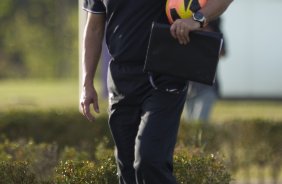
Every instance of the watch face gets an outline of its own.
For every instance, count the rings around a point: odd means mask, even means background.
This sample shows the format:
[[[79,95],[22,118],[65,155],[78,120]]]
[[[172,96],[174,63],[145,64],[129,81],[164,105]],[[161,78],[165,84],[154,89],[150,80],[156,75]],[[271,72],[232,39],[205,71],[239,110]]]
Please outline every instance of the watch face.
[[[194,18],[197,20],[200,20],[201,21],[204,17],[202,13],[201,12],[197,12],[194,14]]]

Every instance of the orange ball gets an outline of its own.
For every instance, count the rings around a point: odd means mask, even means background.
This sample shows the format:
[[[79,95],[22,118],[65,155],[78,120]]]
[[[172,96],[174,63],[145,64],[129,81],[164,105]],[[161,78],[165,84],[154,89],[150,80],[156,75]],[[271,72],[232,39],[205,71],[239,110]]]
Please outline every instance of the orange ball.
[[[186,18],[190,18],[192,15],[203,7],[204,7],[207,2],[207,0],[167,0],[166,7],[166,14],[169,21],[172,24],[175,20],[180,19]]]

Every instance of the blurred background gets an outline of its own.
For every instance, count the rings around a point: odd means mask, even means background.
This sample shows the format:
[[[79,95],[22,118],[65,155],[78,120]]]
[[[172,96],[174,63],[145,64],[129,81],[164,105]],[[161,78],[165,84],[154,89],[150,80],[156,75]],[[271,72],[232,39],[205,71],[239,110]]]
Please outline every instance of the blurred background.
[[[46,182],[61,177],[60,169],[65,165],[58,165],[62,161],[71,160],[82,161],[89,160],[96,161],[105,155],[112,153],[113,143],[107,125],[107,100],[103,95],[103,60],[101,60],[95,83],[100,95],[101,113],[97,115],[97,122],[93,123],[88,122],[78,113],[79,90],[79,47],[86,14],[81,10],[82,0],[0,0],[0,162],[21,161],[27,161],[39,181]],[[209,123],[189,122],[183,116],[176,150],[183,149],[194,154],[217,155],[222,159],[227,169],[232,174],[232,183],[237,184],[249,183],[274,184],[282,183],[282,100],[282,71],[282,53],[280,48],[282,27],[278,20],[282,15],[280,10],[282,4],[280,0],[240,0],[234,2],[222,17],[222,28],[226,40],[228,53],[220,62],[218,70],[218,77],[220,84],[220,99],[216,101],[211,113]],[[6,171],[0,163],[0,173]]]
[[[220,71],[220,79],[222,82],[222,95],[225,97],[260,98],[281,99],[282,95],[282,87],[281,82],[282,74],[280,70],[282,67],[282,55],[280,45],[282,38],[280,35],[282,31],[282,27],[280,23],[276,24],[275,18],[281,17],[281,11],[279,11],[282,5],[280,0],[250,0],[242,1],[234,1],[228,10],[224,15],[223,26],[223,31],[226,36],[228,51],[228,56],[221,62]]]

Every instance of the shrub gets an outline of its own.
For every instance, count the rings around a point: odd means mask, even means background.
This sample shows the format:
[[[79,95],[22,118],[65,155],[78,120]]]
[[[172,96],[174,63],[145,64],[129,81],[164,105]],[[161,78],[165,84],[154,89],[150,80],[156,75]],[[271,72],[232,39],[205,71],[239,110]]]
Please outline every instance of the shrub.
[[[0,161],[0,184],[38,184],[38,182],[36,180],[35,174],[32,172],[31,171],[27,162],[6,162],[2,161],[1,163]]]
[[[77,161],[85,161],[90,160],[90,154],[87,152],[83,151],[79,151],[72,147],[65,147],[61,154],[60,155],[60,159],[63,163],[64,162],[68,160]]]
[[[175,160],[175,171],[174,173],[177,179],[180,184],[186,184],[190,183],[197,184],[227,184],[230,182],[231,178],[230,174],[227,171],[223,164],[219,159],[214,156],[210,155],[209,156],[197,155],[192,156],[186,152],[176,153]],[[56,177],[55,179],[57,184],[83,184],[87,183],[102,184],[117,184],[118,182],[115,160],[113,156],[110,156],[96,163],[91,162],[87,161],[77,162],[71,161],[61,162],[56,171]]]
[[[100,164],[95,164],[94,162],[86,161],[78,162],[72,161],[60,162],[60,163],[56,170],[55,183],[58,184],[87,184],[85,183],[94,184],[114,184],[118,183],[116,173],[116,167],[113,156],[108,158],[109,159],[105,159],[101,160]]]
[[[179,152],[181,153],[176,154],[174,158],[174,169],[175,167],[174,173],[176,177],[178,182],[181,184],[192,184],[190,183],[197,184],[229,184],[231,180],[231,176],[230,174],[225,167],[222,161],[216,157],[212,154],[205,156],[201,154],[192,155],[184,152]]]
[[[9,140],[5,140],[3,144],[0,144],[0,154],[3,157],[7,156],[1,161],[16,161],[15,163],[19,162],[20,163],[19,161],[25,161],[29,163],[29,169],[34,172],[36,176],[39,181],[45,181],[52,177],[54,167],[57,165],[58,161],[57,145],[55,144],[45,144],[47,143],[36,144],[32,141],[28,141],[28,142],[22,140],[17,142],[10,142]],[[23,169],[23,164],[17,164],[14,166],[22,166]]]
[[[39,111],[27,112],[22,111],[0,112],[0,160],[6,161],[17,160],[25,160],[29,162],[32,168],[37,171],[38,177],[52,175],[52,168],[56,165],[58,160],[66,161],[67,160],[81,161],[86,160],[99,160],[113,151],[113,142],[108,128],[106,115],[99,116],[94,124],[85,120],[77,110],[69,110],[65,111],[53,111],[41,112]],[[184,148],[190,150],[196,150],[200,153],[204,153],[209,154],[217,152],[224,154],[227,166],[234,173],[241,169],[247,168],[253,165],[261,167],[270,167],[274,179],[280,174],[281,168],[282,143],[281,139],[282,131],[282,122],[278,121],[254,119],[252,120],[235,120],[218,124],[188,124],[182,123],[179,132],[177,147]],[[5,142],[6,138],[13,142]],[[30,139],[35,141],[24,141]]]
[[[202,152],[209,153],[219,152],[225,155],[228,162],[228,167],[235,173],[238,169],[251,166],[249,165],[258,165],[262,167],[268,166],[275,167],[280,164],[282,160],[280,156],[282,153],[282,143],[281,139],[282,129],[282,122],[268,120],[255,119],[251,120],[235,120],[227,122],[223,124],[208,124],[182,123],[179,134],[178,141],[178,146],[184,147],[201,149]]]
[[[64,162],[60,162],[60,163],[56,170],[55,181],[55,183],[60,184],[75,184],[90,183],[94,183],[95,176],[93,171],[95,170],[95,166],[93,162],[85,161],[80,162],[78,161],[68,161]]]
[[[86,120],[77,110],[67,110],[65,111],[15,111],[0,113],[0,134],[5,136],[8,139],[12,141],[16,141],[19,139],[32,139],[36,143],[44,142],[51,143],[57,143],[59,146],[59,150],[64,149],[65,146],[69,146],[84,150],[88,152],[93,152],[102,139],[106,137],[109,141],[105,147],[113,147],[113,144],[107,122],[107,116],[105,115],[97,117],[95,124]],[[94,154],[90,155],[94,157]]]

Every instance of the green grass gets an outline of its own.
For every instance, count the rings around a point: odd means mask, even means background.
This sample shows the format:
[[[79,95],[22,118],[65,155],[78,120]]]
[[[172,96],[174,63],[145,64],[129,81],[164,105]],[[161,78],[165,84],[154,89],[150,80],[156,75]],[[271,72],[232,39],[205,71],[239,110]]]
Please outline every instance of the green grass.
[[[62,81],[34,80],[10,80],[6,81],[0,81],[0,99],[1,97],[0,111],[6,110],[17,109],[41,109],[43,110],[53,108],[62,108],[73,107],[77,106],[78,102],[78,82],[73,80]]]
[[[251,119],[255,119],[260,118],[258,119],[278,120],[282,120],[282,101],[265,101],[237,100],[239,101],[233,100],[230,101],[222,100],[216,104],[212,114],[212,122],[223,122],[234,119],[245,119],[243,120]]]
[[[256,165],[253,165],[249,167],[248,174],[246,174],[246,170],[245,169],[241,169],[235,174],[233,174],[234,183],[233,181],[232,184],[243,184],[247,183],[247,179],[250,183],[248,184],[255,184],[263,182],[261,180],[262,178],[265,182],[265,184],[271,184],[273,179],[272,176],[271,169],[270,167],[266,167],[262,168]],[[281,171],[278,177],[278,183],[276,184],[282,184],[282,173]]]
[[[78,80],[72,80],[4,80],[0,81],[0,97],[1,101],[0,106],[0,111],[15,110],[19,109],[28,110],[41,110],[78,108],[79,95]],[[282,101],[248,101],[242,100],[238,101],[232,100],[233,101],[220,100],[216,104],[212,114],[212,122],[219,122],[219,123],[235,119],[253,119],[255,118],[277,120],[282,120]],[[102,98],[100,94],[99,100],[101,111],[106,113],[107,109],[107,100]],[[101,92],[101,81],[94,81],[97,85],[97,90]]]

